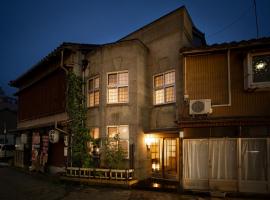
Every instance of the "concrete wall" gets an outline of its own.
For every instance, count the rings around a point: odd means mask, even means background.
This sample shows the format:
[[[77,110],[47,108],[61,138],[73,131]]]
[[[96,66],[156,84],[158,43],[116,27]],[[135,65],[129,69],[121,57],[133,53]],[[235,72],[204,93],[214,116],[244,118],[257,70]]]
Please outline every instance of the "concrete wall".
[[[147,79],[146,80],[147,70],[146,62],[148,51],[142,43],[136,40],[121,42],[110,45],[106,45],[98,49],[94,52],[88,55],[87,59],[90,61],[89,67],[86,72],[86,79],[99,75],[100,79],[100,103],[98,107],[88,108],[87,117],[87,127],[99,127],[101,137],[106,137],[107,132],[106,128],[110,125],[129,125],[129,138],[130,146],[134,144],[134,160],[133,160],[136,176],[142,178],[146,177],[147,173],[145,173],[146,165],[148,164],[146,156],[146,148],[144,144],[144,139],[143,130],[149,125],[149,107],[148,103],[150,98],[148,83],[149,83]],[[123,71],[127,70],[129,74],[129,103],[113,104],[107,104],[107,74],[111,72]],[[127,161],[127,168],[129,162]]]
[[[150,116],[150,123],[149,130],[171,128],[176,128],[177,126],[175,122],[178,118],[177,111],[182,103],[183,90],[182,83],[182,64],[179,58],[179,51],[182,47],[191,46],[193,38],[192,31],[193,24],[186,10],[184,9],[180,9],[144,27],[122,39],[122,40],[135,39],[141,40],[149,49],[149,55],[147,59],[147,68],[149,68],[149,74],[147,74],[147,78],[149,81],[149,86],[150,99],[149,105],[151,105]],[[170,70],[175,70],[176,80],[176,101],[175,103],[156,106],[153,105],[153,76],[160,73],[163,73]]]
[[[89,63],[86,73],[87,79],[98,75],[100,76],[100,102],[99,106],[88,109],[87,116],[87,127],[98,127],[102,138],[106,136],[106,127],[109,125],[129,125],[130,144],[134,146],[134,160],[135,176],[139,179],[143,179],[151,175],[151,157],[144,142],[144,134],[146,130],[177,128],[176,121],[178,117],[178,112],[183,94],[182,81],[182,65],[180,62],[179,50],[183,47],[192,45],[192,29],[193,25],[185,9],[180,9],[138,30],[119,41],[115,43],[101,46],[87,56]],[[160,73],[163,73],[170,70],[175,70],[176,78],[176,102],[168,104],[156,106],[153,105],[153,76]],[[119,104],[111,105],[107,104],[107,73],[119,71],[128,70],[129,74],[129,102],[125,104]]]

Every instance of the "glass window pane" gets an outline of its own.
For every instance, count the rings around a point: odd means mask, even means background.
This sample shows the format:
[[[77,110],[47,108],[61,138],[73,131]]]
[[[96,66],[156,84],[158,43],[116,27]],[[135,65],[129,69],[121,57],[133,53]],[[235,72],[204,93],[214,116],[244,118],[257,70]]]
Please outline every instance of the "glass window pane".
[[[94,103],[95,105],[99,105],[99,91],[95,91],[94,96]]]
[[[170,73],[166,73],[165,76],[165,85],[172,84],[176,83],[175,82],[175,72],[168,72]]]
[[[114,89],[108,89],[108,103],[117,103],[118,102],[117,95],[117,88],[112,88]]]
[[[94,106],[94,94],[92,91],[89,95],[89,106],[92,107]]]
[[[253,77],[253,81],[256,82],[269,82],[270,80],[270,54],[266,55],[264,55],[254,56],[252,58],[252,63]]]
[[[212,179],[216,179],[220,180],[224,179],[229,180],[236,180],[237,178],[237,140],[235,139],[214,139],[210,140],[210,158],[211,168],[210,174]]]
[[[117,74],[116,73],[114,74],[109,74],[108,77],[108,85],[111,86],[115,86],[117,83]]]
[[[127,140],[120,140],[119,143],[119,147],[123,150],[124,154],[125,159],[126,158],[129,158],[129,141]]]
[[[96,139],[98,139],[100,137],[99,134],[99,128],[91,128],[90,133],[91,138]]]
[[[108,137],[111,138],[115,137],[117,133],[117,127],[108,127]]]
[[[155,88],[159,87],[163,87],[163,75],[158,75],[160,76],[155,76],[154,79],[154,86]]]
[[[123,126],[119,126],[119,135],[120,133],[119,137],[120,135],[120,139],[129,139],[129,129],[127,125]]]
[[[119,102],[128,102],[128,87],[121,87],[120,89],[119,87],[118,94],[118,98]]]
[[[169,102],[173,102],[174,100],[174,87],[172,86],[173,87],[169,87],[165,88],[165,90],[166,96],[165,94],[166,100],[164,101]]]
[[[94,85],[95,89],[98,89],[99,87],[99,77],[98,77],[94,79]]]
[[[88,83],[88,90],[91,91],[94,89],[94,84],[93,79],[90,79]]]
[[[183,154],[184,164],[184,178],[191,179],[208,179],[208,172],[209,168],[208,163],[208,140],[184,140],[184,150]]]
[[[119,73],[118,76],[119,76],[119,80],[118,84],[121,85],[128,85],[128,72],[123,72],[125,73]]]
[[[155,104],[160,104],[164,103],[164,89],[159,89],[161,90],[156,90],[155,93]]]
[[[241,142],[241,151],[242,175],[241,173],[242,180],[264,181],[267,180],[267,153],[266,155],[267,149],[267,143],[266,139],[243,139]]]

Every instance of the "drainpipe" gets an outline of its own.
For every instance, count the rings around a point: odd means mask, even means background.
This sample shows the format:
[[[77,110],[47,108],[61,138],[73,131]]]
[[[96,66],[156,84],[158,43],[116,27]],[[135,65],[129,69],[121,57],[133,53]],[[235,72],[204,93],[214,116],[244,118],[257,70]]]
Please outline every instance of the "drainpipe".
[[[64,55],[64,48],[61,52],[61,59],[60,68],[62,68],[66,73],[67,75],[68,71],[65,67],[64,69],[64,63],[63,59]]]

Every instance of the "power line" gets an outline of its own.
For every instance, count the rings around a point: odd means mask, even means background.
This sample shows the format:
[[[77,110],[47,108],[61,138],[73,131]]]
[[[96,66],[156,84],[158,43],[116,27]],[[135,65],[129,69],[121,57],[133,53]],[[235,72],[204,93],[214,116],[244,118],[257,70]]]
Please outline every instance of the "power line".
[[[257,11],[256,4],[256,0],[253,0],[254,9],[255,13],[256,24],[256,28],[257,38],[259,37],[259,31],[258,22]]]
[[[250,6],[245,10],[243,11],[239,17],[238,17],[232,22],[221,29],[215,32],[208,35],[207,37],[212,37],[226,30],[235,24],[239,21],[244,17],[246,13],[250,11],[252,6]]]

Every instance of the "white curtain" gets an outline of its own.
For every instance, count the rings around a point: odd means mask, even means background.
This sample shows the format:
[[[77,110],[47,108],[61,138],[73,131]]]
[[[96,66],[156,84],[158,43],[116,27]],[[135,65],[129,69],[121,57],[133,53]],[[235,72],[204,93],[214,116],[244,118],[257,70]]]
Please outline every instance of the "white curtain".
[[[184,162],[184,178],[191,179],[208,179],[208,139],[204,139],[202,140],[184,140],[184,152],[183,156]]]
[[[228,179],[230,180],[237,179],[237,140],[235,139],[229,139],[223,138],[225,139],[210,139],[209,146],[210,144],[210,165],[211,177],[208,178],[215,179]]]
[[[262,181],[267,179],[267,149],[267,143],[266,139],[242,139],[241,142],[241,162],[242,168],[241,179],[244,180]]]

